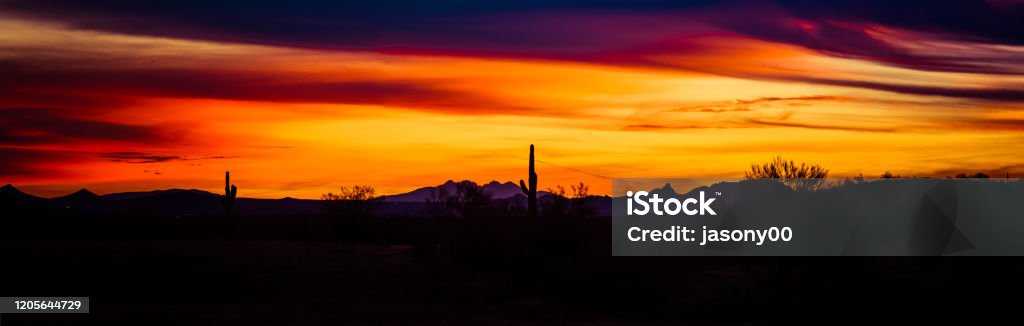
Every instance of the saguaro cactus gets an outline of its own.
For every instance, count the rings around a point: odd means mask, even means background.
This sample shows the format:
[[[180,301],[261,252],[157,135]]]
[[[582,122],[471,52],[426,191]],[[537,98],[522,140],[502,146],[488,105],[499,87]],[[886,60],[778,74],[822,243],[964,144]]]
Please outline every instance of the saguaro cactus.
[[[537,181],[538,177],[535,171],[534,154],[534,147],[532,143],[530,147],[529,166],[529,188],[522,178],[520,181],[520,185],[524,194],[528,197],[528,217],[537,217]]]
[[[226,217],[230,218],[232,214],[232,210],[236,199],[237,193],[237,186],[230,184],[230,172],[226,170],[225,177],[225,194],[221,198],[221,202],[225,209],[225,213]]]

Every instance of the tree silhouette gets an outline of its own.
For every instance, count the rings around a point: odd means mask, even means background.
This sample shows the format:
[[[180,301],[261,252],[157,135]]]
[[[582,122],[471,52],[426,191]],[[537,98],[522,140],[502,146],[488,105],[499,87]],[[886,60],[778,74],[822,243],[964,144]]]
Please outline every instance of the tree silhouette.
[[[372,186],[366,185],[355,185],[351,187],[341,187],[339,193],[329,193],[321,195],[321,199],[326,202],[328,210],[337,215],[347,217],[357,217],[369,213],[373,206],[379,198],[376,194],[375,190]]]
[[[362,225],[360,221],[369,215],[380,198],[376,194],[375,190],[372,186],[364,185],[357,185],[350,187],[341,187],[339,193],[329,193],[321,195],[321,200],[325,202],[325,209],[339,220],[335,224],[334,233],[344,238],[352,238],[358,234]]]
[[[560,185],[547,189],[548,194],[543,202],[541,211],[546,218],[561,218],[565,217],[576,218],[586,218],[595,216],[597,213],[596,208],[588,201],[589,193],[589,186],[582,182],[570,185],[570,193],[567,193],[564,187]]]
[[[545,200],[540,203],[540,210],[543,214],[545,218],[561,218],[568,215],[569,207],[569,198],[566,197],[566,193],[564,187],[560,185],[556,185],[554,188],[550,187],[545,190],[549,193],[545,198]]]
[[[442,187],[432,190],[431,194],[427,199],[427,213],[435,217],[460,217],[464,218],[469,217],[486,215],[492,207],[492,198],[484,191],[482,187],[471,181],[462,181],[455,184],[455,193],[450,193]]]
[[[572,192],[572,199],[585,199],[589,194],[589,186],[581,181],[577,184],[569,185]]]

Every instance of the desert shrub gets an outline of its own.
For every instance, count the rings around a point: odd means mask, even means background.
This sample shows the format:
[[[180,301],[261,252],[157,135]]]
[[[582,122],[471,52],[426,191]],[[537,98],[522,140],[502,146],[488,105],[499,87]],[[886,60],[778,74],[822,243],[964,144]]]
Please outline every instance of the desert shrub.
[[[379,201],[381,197],[377,196],[374,187],[367,185],[355,185],[351,187],[341,187],[338,194],[328,193],[321,196],[326,212],[334,218],[334,232],[337,237],[349,239],[357,237],[363,224],[361,220],[371,217],[374,207]]]
[[[990,178],[990,177],[987,173],[978,172],[972,175],[969,175],[965,173],[960,173],[955,176],[955,178],[971,178],[986,179]]]
[[[776,179],[797,191],[812,191],[820,189],[825,186],[824,178],[828,176],[828,170],[816,164],[810,165],[802,162],[798,164],[791,160],[785,160],[781,156],[777,156],[770,161],[760,164],[752,164],[750,170],[744,174],[747,179]]]

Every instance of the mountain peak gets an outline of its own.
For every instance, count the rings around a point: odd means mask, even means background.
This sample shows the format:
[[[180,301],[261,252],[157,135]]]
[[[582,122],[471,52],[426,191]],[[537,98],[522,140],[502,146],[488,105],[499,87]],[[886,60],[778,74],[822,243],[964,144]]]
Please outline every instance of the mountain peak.
[[[458,185],[464,183],[478,185],[482,188],[482,190],[495,199],[500,199],[509,198],[521,193],[521,189],[516,183],[510,182],[501,183],[501,182],[494,180],[488,183],[482,185],[469,180],[457,181],[449,180],[440,185],[431,187],[422,187],[407,193],[398,194],[386,196],[385,201],[392,202],[423,202],[428,200],[434,193],[438,189],[442,189],[450,194],[454,193]]]
[[[15,187],[11,184],[7,184],[2,187],[0,187],[0,192],[9,194],[26,195],[28,195],[19,189]]]
[[[71,195],[86,196],[95,197],[99,197],[99,196],[87,189],[83,188],[71,194]]]
[[[83,188],[73,193],[64,196],[53,198],[52,200],[68,203],[68,204],[73,203],[77,205],[89,203],[102,199],[103,198],[88,190]]]
[[[0,187],[0,196],[6,199],[24,200],[35,201],[41,200],[43,199],[23,192],[12,185],[8,184]]]
[[[660,188],[653,189],[651,192],[652,193],[661,195],[663,197],[667,197],[674,196],[678,195],[678,194],[671,185],[670,183],[666,183],[665,185]]]
[[[521,193],[521,188],[517,184],[510,182],[501,183],[497,181],[492,181],[482,187],[485,192],[489,194],[492,198],[499,199],[509,198]]]
[[[205,191],[194,189],[182,189],[175,188],[171,189],[159,190],[129,192],[108,194],[101,197],[109,199],[116,200],[134,199],[139,198],[166,195],[193,195],[209,197],[216,197],[220,195]]]

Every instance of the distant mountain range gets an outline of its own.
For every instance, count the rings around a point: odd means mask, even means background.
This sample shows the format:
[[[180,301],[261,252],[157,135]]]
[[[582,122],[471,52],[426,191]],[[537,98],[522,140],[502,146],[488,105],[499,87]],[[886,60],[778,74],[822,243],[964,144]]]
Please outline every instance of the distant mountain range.
[[[174,189],[118,193],[98,195],[86,189],[82,189],[68,195],[52,198],[44,198],[25,193],[9,184],[0,188],[0,212],[8,211],[61,210],[72,210],[94,215],[121,214],[176,216],[222,214],[223,208],[220,203],[218,194],[194,189]],[[406,193],[383,196],[375,209],[378,214],[385,216],[416,216],[426,208],[428,200],[438,191],[456,194],[458,181],[449,180],[439,185],[420,188]],[[322,200],[289,198],[273,199],[243,198],[237,198],[235,209],[239,215],[318,214],[323,212],[324,204]],[[527,198],[516,183],[492,181],[480,186],[495,202],[525,207]],[[708,186],[697,187],[680,194],[669,184],[651,189],[650,194],[657,194],[662,198],[696,197],[699,191],[730,193],[737,193],[741,183],[724,182]],[[612,202],[625,205],[626,197],[588,196],[586,200],[596,208],[598,216],[611,216]],[[781,193],[793,191],[781,183],[771,182],[757,184],[767,191]],[[739,198],[734,195],[716,199],[721,203],[729,204]],[[552,194],[539,191],[538,195],[542,201]]]
[[[184,196],[209,197],[217,197],[221,195],[201,190],[191,189],[174,189],[113,193],[104,195],[98,195],[86,189],[81,189],[73,193],[63,196],[47,199],[53,201],[72,203],[92,202],[96,200],[112,200],[116,201],[137,199],[151,197]],[[423,187],[406,193],[382,196],[382,200],[386,202],[427,202],[436,191],[442,190],[449,194],[455,194],[458,183],[451,179],[440,185],[428,187]],[[493,199],[506,199],[522,194],[520,186],[512,182],[501,183],[497,181],[492,181],[479,187]],[[47,200],[46,198],[34,196],[23,192],[9,184],[0,188],[0,196],[11,196],[27,200]],[[547,196],[548,192],[540,191],[541,196]],[[295,200],[303,200],[287,197],[278,200],[290,199]]]
[[[434,193],[438,191],[443,191],[448,194],[455,194],[458,183],[452,180],[449,180],[438,186],[420,188],[406,193],[394,195],[389,195],[384,197],[383,201],[388,202],[427,202]],[[519,185],[512,182],[501,183],[497,181],[492,181],[481,186],[484,192],[488,194],[493,199],[508,199],[517,196],[524,196]],[[538,196],[545,196],[549,193],[541,191]],[[470,181],[461,181],[468,182],[473,183]]]
[[[86,189],[82,189],[68,195],[51,198],[38,197],[21,191],[11,184],[0,187],[0,204],[11,205],[25,209],[54,209],[83,211],[97,214],[118,213],[143,213],[175,216],[182,215],[219,214],[223,209],[218,200],[220,195],[205,191],[193,189],[174,189],[118,193],[98,195]],[[297,214],[316,214],[322,212],[323,204],[322,200],[288,198],[272,199],[238,198],[235,209],[242,215]],[[377,210],[384,215],[414,213],[422,210],[434,192],[443,190],[450,194],[456,193],[457,182],[450,180],[440,185],[420,188],[403,194],[383,196]],[[493,181],[480,186],[492,199],[502,201],[517,201],[525,205],[526,198],[517,184],[510,182],[501,183]],[[610,213],[610,200],[600,200],[608,197],[592,196],[597,203],[599,213]],[[540,197],[549,196],[548,192],[539,192]]]

